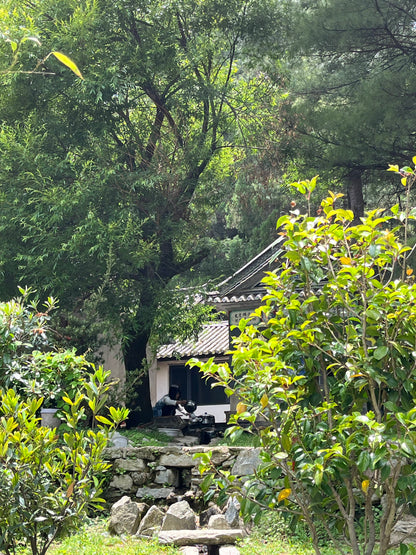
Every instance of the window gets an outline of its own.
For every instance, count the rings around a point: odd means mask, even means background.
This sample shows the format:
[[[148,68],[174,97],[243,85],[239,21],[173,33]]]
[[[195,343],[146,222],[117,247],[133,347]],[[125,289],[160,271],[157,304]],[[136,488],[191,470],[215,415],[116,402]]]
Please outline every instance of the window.
[[[190,399],[196,402],[198,406],[203,405],[209,405],[228,404],[229,400],[222,387],[211,387],[213,380],[206,381],[201,375],[198,368],[193,368],[182,365],[171,365],[169,368],[169,375],[170,385],[175,384],[179,386],[182,399]]]

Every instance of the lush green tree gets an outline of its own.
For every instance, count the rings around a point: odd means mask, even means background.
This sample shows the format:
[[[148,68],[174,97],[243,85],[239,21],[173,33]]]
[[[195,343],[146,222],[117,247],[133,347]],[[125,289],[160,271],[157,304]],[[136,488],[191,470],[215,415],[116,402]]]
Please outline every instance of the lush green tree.
[[[369,206],[377,206],[385,203],[387,190],[391,196],[400,196],[401,190],[393,183],[389,183],[383,174],[385,160],[396,159],[403,164],[413,154],[415,121],[413,108],[416,91],[415,65],[416,61],[416,6],[412,0],[315,0],[311,2],[289,2],[294,14],[287,21],[287,54],[289,90],[292,99],[288,113],[296,137],[295,150],[302,154],[297,161],[313,167],[313,173],[334,170],[346,185],[348,204],[357,216],[363,215],[365,202]]]
[[[264,79],[260,72],[253,69],[258,61],[254,45],[276,25],[272,2],[237,0],[226,4],[213,0],[201,3],[193,0],[161,2],[157,1],[75,2],[64,0],[31,5],[27,9],[39,23],[41,44],[48,51],[62,51],[75,60],[86,80],[80,81],[51,57],[39,67],[41,75],[17,76],[11,87],[0,92],[0,116],[3,122],[0,139],[0,152],[4,162],[0,174],[2,212],[0,226],[4,240],[0,259],[4,290],[20,282],[36,286],[39,291],[52,291],[62,300],[60,305],[123,338],[126,368],[131,371],[140,365],[163,291],[176,275],[195,267],[209,251],[206,237],[211,231],[216,207],[231,189],[230,165],[257,145],[245,141],[256,125],[261,133],[261,120],[256,93]],[[139,394],[142,420],[151,417],[146,376]],[[276,87],[268,85],[269,94],[276,94]]]
[[[319,541],[320,527],[335,541],[341,553],[366,554],[385,554],[390,547],[392,528],[406,509],[415,510],[415,491],[412,478],[415,468],[416,400],[415,326],[416,288],[413,271],[408,265],[409,248],[401,242],[416,214],[409,206],[403,213],[396,204],[391,210],[371,210],[358,226],[351,225],[354,217],[352,211],[335,207],[339,195],[333,194],[323,201],[320,216],[302,216],[296,211],[279,219],[278,226],[285,239],[281,271],[269,274],[264,280],[268,288],[263,305],[254,311],[253,317],[239,322],[240,333],[232,353],[232,368],[225,364],[199,363],[206,376],[216,377],[217,385],[240,397],[231,434],[242,432],[241,420],[253,430],[262,424],[259,432],[262,462],[255,475],[241,483],[228,472],[218,472],[205,455],[201,468],[208,473],[203,485],[212,496],[216,483],[223,499],[234,492],[241,497],[243,513],[250,517],[267,509],[278,510],[294,522],[303,519],[310,529],[316,553],[320,553]],[[414,165],[403,170],[402,184],[408,197],[416,182]],[[309,194],[317,184],[315,179],[309,182],[297,182],[296,187]],[[346,545],[336,539],[339,534],[345,536]]]

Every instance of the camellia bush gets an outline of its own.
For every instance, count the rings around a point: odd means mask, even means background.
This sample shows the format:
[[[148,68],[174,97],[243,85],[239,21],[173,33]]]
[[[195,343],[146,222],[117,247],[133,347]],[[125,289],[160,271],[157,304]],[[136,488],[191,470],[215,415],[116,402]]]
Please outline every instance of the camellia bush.
[[[48,327],[49,313],[54,303],[49,300],[43,312],[39,312],[36,303],[27,302],[28,291],[21,290],[22,297],[0,305],[0,543],[0,552],[9,555],[24,546],[29,547],[33,555],[45,555],[54,539],[76,527],[88,512],[103,508],[104,501],[101,497],[105,473],[110,467],[103,459],[103,452],[114,428],[128,417],[128,409],[107,407],[108,397],[111,388],[110,373],[89,364],[85,373],[85,357],[79,357],[72,351],[56,352],[48,341]],[[71,385],[68,391],[59,389],[61,400],[60,416],[63,423],[59,430],[42,427],[38,412],[44,401],[39,390],[45,389],[52,374],[64,374],[62,382]],[[95,425],[93,429],[86,425],[89,420]],[[59,379],[54,386],[62,388]]]
[[[301,215],[295,211],[279,219],[278,228],[285,240],[280,257],[281,268],[263,279],[269,291],[251,319],[242,320],[239,325],[240,334],[232,350],[232,365],[197,362],[206,376],[215,378],[216,384],[239,398],[231,435],[241,433],[241,422],[258,431],[261,444],[261,464],[255,475],[241,483],[228,472],[216,470],[207,454],[202,457],[200,469],[206,475],[203,484],[208,496],[220,491],[220,500],[231,494],[239,495],[243,515],[252,519],[266,509],[279,510],[293,525],[302,520],[309,526],[316,554],[324,537],[331,538],[341,553],[369,555],[376,552],[382,555],[400,541],[400,552],[405,553],[414,549],[391,535],[395,524],[407,512],[416,513],[416,491],[414,480],[416,468],[416,286],[409,260],[413,250],[406,245],[416,213],[408,204],[403,213],[398,206],[369,212],[359,225],[353,225],[353,212],[336,207],[339,195],[332,194],[322,202],[318,216]],[[391,169],[399,173],[408,199],[415,179],[414,167]],[[313,180],[293,184],[309,197],[317,181]]]

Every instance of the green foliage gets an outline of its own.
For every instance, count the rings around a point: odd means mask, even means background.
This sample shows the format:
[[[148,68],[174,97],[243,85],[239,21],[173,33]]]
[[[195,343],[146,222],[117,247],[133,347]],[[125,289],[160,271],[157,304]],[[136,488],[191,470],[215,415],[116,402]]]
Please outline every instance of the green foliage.
[[[209,456],[202,462],[201,471],[211,472],[204,481],[210,496],[216,483],[224,498],[234,489],[241,496],[242,510],[246,517],[258,516],[266,508],[278,510],[293,523],[303,519],[311,531],[315,551],[320,554],[318,523],[330,539],[344,533],[351,554],[387,553],[392,528],[404,509],[416,507],[416,493],[412,479],[415,470],[416,414],[416,287],[412,270],[406,263],[411,248],[402,243],[416,214],[409,206],[403,213],[396,205],[389,211],[380,209],[369,212],[358,225],[352,225],[353,212],[334,206],[340,196],[332,193],[322,203],[319,217],[303,216],[295,211],[279,220],[278,227],[285,240],[280,273],[269,273],[264,281],[268,288],[263,305],[252,314],[262,322],[254,326],[250,319],[239,322],[240,336],[235,340],[231,370],[227,365],[201,364],[205,376],[213,376],[228,392],[240,398],[230,436],[240,433],[239,419],[255,425],[260,418],[264,426],[260,431],[262,462],[256,474],[242,484],[228,472],[218,471],[210,465]],[[415,182],[415,167],[391,167],[401,173],[407,196]],[[305,192],[315,184],[305,182]]]
[[[78,335],[63,311],[78,315],[96,336],[106,333],[123,346],[127,371],[135,371],[145,357],[145,349],[153,328],[158,339],[162,337],[159,318],[153,327],[156,312],[163,310],[163,290],[169,290],[171,298],[177,295],[172,280],[178,275],[195,269],[217,242],[205,240],[212,232],[216,209],[233,183],[231,165],[264,140],[260,114],[278,88],[257,71],[253,72],[253,45],[274,26],[274,3],[267,0],[234,0],[224,5],[215,0],[201,2],[194,0],[141,2],[47,1],[25,5],[24,14],[31,17],[45,52],[65,52],[79,67],[85,80],[78,79],[50,55],[43,67],[55,76],[20,74],[0,92],[0,155],[3,162],[0,171],[0,233],[4,239],[0,248],[0,298],[9,298],[19,282],[35,286],[42,299],[52,291],[61,299],[62,335],[71,337],[73,342],[86,341]],[[182,303],[170,304],[166,320],[178,320],[177,329],[189,329],[201,319],[201,311],[184,313]],[[152,411],[146,379],[138,388],[142,421],[150,420]],[[172,317],[173,307],[180,307],[179,316]],[[262,104],[256,97],[261,84]]]
[[[51,324],[52,313],[57,306],[56,300],[51,298],[40,308],[32,290],[20,288],[21,296],[5,303],[0,303],[0,387],[4,389],[12,388],[24,397],[39,398],[44,398],[44,406],[62,406],[62,396],[64,392],[72,398],[89,373],[93,373],[93,366],[87,362],[83,355],[77,355],[74,349],[64,350],[56,350],[50,340],[50,335],[55,339]]]
[[[128,409],[106,408],[110,386],[110,373],[87,363],[83,356],[77,356],[74,351],[56,352],[49,340],[51,333],[49,325],[51,312],[56,305],[54,299],[48,299],[43,312],[39,311],[37,302],[29,299],[33,292],[21,289],[21,297],[0,305],[0,535],[0,550],[8,555],[15,552],[16,547],[26,543],[34,555],[44,554],[55,537],[67,530],[76,527],[81,517],[89,510],[102,508],[103,501],[100,497],[105,470],[109,467],[102,459],[110,431],[128,417]],[[64,432],[58,437],[56,430],[42,427],[37,413],[44,402],[44,396],[59,406]],[[89,429],[84,425],[88,416],[96,426],[96,430]]]
[[[133,446],[156,445],[167,445],[171,442],[171,438],[162,432],[152,429],[139,429],[135,429],[127,430],[122,430],[121,433],[124,436],[130,441]]]
[[[364,190],[366,208],[393,203],[400,192],[393,180],[387,180],[384,174],[385,161],[400,156],[399,162],[404,163],[414,152],[413,132],[415,125],[412,109],[414,95],[416,90],[415,67],[416,44],[414,30],[416,18],[416,6],[412,0],[378,0],[315,0],[312,7],[306,2],[285,2],[289,15],[286,21],[286,54],[288,87],[290,103],[286,114],[293,130],[292,143],[294,151],[303,154],[296,159],[306,172],[319,170],[321,176],[335,175],[348,189],[350,206],[355,210],[357,198],[354,181]],[[359,206],[363,211],[362,197]]]
[[[103,451],[107,444],[109,431],[127,417],[127,409],[117,409],[110,407],[108,416],[100,415],[108,388],[106,383],[109,373],[97,370],[72,399],[63,397],[69,408],[61,410],[61,415],[68,430],[58,441],[56,430],[42,427],[36,414],[43,400],[22,401],[13,390],[0,391],[0,458],[1,462],[0,493],[0,549],[7,554],[13,553],[17,546],[23,544],[29,545],[33,555],[45,554],[53,539],[64,532],[76,527],[81,517],[89,510],[102,509],[104,501],[100,496],[105,472],[110,466],[102,461]],[[86,406],[90,408],[98,425],[97,431],[80,427],[84,418]]]

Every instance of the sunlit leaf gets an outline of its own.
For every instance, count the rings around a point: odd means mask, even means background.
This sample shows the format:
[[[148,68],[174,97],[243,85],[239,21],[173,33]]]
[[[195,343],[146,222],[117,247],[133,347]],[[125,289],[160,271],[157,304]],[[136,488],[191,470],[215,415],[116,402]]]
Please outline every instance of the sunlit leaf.
[[[361,488],[364,493],[367,493],[369,486],[370,482],[367,478],[366,480],[363,480],[361,484]]]
[[[77,66],[69,57],[62,53],[61,52],[53,51],[52,53],[61,63],[65,65],[75,73],[80,79],[84,79],[80,71]]]
[[[279,502],[288,498],[291,494],[291,490],[290,488],[286,488],[282,490],[281,490],[279,494],[278,495],[278,502]]]

